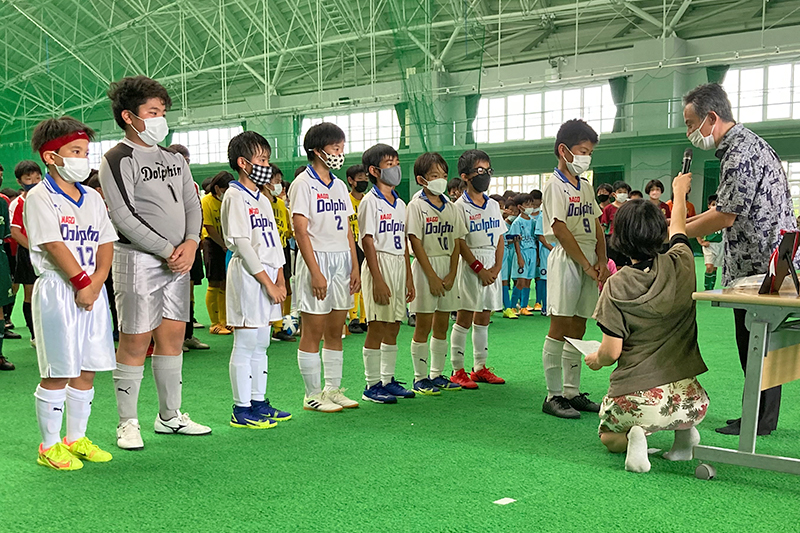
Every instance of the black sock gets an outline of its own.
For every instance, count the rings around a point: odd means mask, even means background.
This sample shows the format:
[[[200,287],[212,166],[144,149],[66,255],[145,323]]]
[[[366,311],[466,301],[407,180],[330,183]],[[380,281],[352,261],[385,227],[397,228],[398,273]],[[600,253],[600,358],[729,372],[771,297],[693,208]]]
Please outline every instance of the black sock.
[[[14,301],[12,301],[12,302],[4,306],[3,305],[3,310],[6,323],[10,323],[14,307]]]
[[[32,316],[31,303],[27,302],[23,302],[23,312],[26,324],[29,330],[31,335],[31,339],[34,339],[35,337],[33,326],[33,320]]]

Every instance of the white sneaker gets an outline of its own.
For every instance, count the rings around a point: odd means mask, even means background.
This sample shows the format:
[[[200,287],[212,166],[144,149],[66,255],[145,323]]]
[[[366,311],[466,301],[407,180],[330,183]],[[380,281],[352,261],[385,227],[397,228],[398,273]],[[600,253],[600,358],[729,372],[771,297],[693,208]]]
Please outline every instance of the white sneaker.
[[[323,391],[311,396],[304,397],[304,402],[303,406],[304,410],[324,412],[328,413],[339,412],[344,408],[340,405],[332,402]]]
[[[130,419],[117,426],[117,446],[122,449],[129,450],[142,450],[144,445],[140,432],[140,427],[137,419]]]
[[[323,391],[324,397],[332,403],[339,405],[345,409],[358,408],[359,404],[358,402],[348,398],[343,393],[347,389],[341,388]]]
[[[191,420],[188,413],[182,413],[178,412],[178,416],[166,421],[161,418],[159,413],[156,418],[154,424],[154,429],[156,433],[161,434],[204,435],[208,435],[212,432],[211,428],[197,423]]]

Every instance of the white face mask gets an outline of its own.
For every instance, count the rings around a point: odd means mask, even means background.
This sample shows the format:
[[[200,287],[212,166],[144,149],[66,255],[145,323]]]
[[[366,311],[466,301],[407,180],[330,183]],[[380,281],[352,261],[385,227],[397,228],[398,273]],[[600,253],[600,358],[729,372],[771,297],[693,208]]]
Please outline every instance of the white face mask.
[[[63,166],[55,165],[59,175],[65,182],[72,183],[81,182],[87,179],[91,170],[88,158],[84,158],[80,157],[76,158],[64,157],[52,152],[62,158],[63,162]]]
[[[144,130],[140,132],[132,125],[133,128],[137,133],[140,139],[149,146],[154,146],[162,142],[168,134],[169,130],[166,118],[162,116],[142,119],[136,115],[135,116],[144,122],[145,128]]]
[[[442,194],[446,191],[447,187],[447,179],[435,179],[428,181],[426,179],[426,188],[433,194],[437,196]]]
[[[689,134],[688,138],[693,145],[699,149],[704,150],[710,150],[716,147],[716,144],[713,135],[713,125],[709,135],[705,136],[700,132],[708,116],[705,117],[699,127],[690,134]]]
[[[282,183],[277,183],[275,184],[271,184],[272,188],[272,193],[274,197],[277,197],[281,194],[282,190]]]
[[[590,167],[592,159],[590,155],[574,155],[568,147],[567,149],[573,156],[573,162],[566,162],[567,168],[574,176],[578,176],[584,173]]]
[[[508,217],[508,221],[511,222],[512,222],[518,218],[517,215],[509,215]]]
[[[524,208],[524,210],[525,214],[529,216],[533,214],[536,210],[535,208],[531,207],[526,207],[528,208]]]
[[[617,193],[616,196],[616,200],[621,203],[623,203],[627,201],[628,199],[628,194],[626,193]]]

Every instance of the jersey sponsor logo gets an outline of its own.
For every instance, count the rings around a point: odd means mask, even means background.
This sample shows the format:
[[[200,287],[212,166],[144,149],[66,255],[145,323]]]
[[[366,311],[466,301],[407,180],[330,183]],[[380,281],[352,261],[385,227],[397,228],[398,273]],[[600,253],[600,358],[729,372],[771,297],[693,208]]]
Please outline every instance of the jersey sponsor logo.
[[[318,194],[317,205],[317,213],[327,212],[331,212],[334,214],[346,211],[346,206],[344,201],[340,199],[338,200],[334,200],[328,199],[328,194]]]
[[[392,218],[392,214],[390,213],[385,213],[380,215],[380,220],[391,220]]]
[[[490,230],[495,229],[500,227],[500,219],[488,218],[490,219],[476,221],[471,219],[469,226],[469,231],[472,232],[484,231],[485,232]]]
[[[62,216],[61,219],[61,223],[64,224],[75,224],[76,222],[75,217],[73,216]]]
[[[248,210],[248,214],[251,215],[258,215],[260,212],[258,208],[253,207],[249,207]]]
[[[405,231],[405,226],[404,222],[399,221],[385,220],[381,220],[379,224],[378,233],[396,233]]]
[[[251,228],[273,229],[274,225],[272,221],[268,218],[261,216],[256,216],[255,214],[251,214],[250,219],[251,224]]]
[[[448,222],[428,222],[425,226],[425,235],[439,234],[452,233],[454,230],[454,226]],[[436,220],[438,220],[438,217],[430,217]]]
[[[576,216],[593,215],[593,207],[592,203],[585,203],[581,205],[577,205],[572,203],[569,204],[567,216]]]
[[[580,203],[582,200],[583,199],[579,196],[570,196],[569,198],[569,202],[578,203]]]
[[[471,215],[470,214],[469,220],[472,221],[476,220],[480,220],[482,217],[480,213],[475,214]]]
[[[99,231],[95,230],[90,224],[85,230],[74,224],[63,223],[61,225],[61,235],[63,240],[66,241],[76,242],[82,246],[86,241],[95,242],[99,242]],[[61,217],[64,218],[70,218],[74,220],[74,217]]]
[[[426,218],[426,223],[433,223],[438,222],[439,218],[438,216],[432,216]]]
[[[318,191],[317,196],[317,198],[318,200],[323,199],[329,199],[329,194],[327,193],[319,193]]]
[[[155,179],[159,179],[163,181],[168,177],[172,177],[181,176],[182,168],[176,164],[166,165],[162,162],[156,162],[154,167],[150,167],[146,166],[141,168],[140,172],[142,176],[142,181],[145,182]]]

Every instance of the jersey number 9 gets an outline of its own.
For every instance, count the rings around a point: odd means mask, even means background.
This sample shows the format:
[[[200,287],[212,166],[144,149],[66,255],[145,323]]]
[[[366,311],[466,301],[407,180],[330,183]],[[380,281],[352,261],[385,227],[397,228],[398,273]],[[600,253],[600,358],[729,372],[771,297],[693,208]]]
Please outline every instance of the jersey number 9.
[[[591,221],[585,218],[583,220],[584,228],[586,233],[590,233],[592,232]]]

